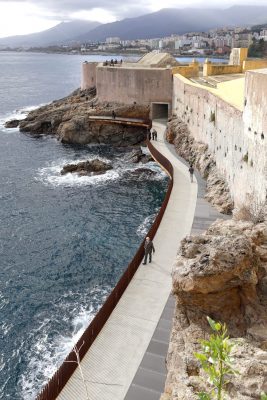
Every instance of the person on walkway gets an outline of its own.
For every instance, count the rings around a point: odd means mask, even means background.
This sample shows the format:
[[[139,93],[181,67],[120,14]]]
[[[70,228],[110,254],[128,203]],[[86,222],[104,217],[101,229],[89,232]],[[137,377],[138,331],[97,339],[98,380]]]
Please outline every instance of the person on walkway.
[[[157,132],[154,128],[152,131],[152,140],[157,140]]]
[[[146,265],[147,263],[147,259],[149,255],[149,264],[152,260],[152,250],[154,254],[155,253],[155,249],[153,243],[150,239],[151,238],[147,237],[146,238],[144,246],[145,254],[143,265]]]
[[[116,120],[114,119],[116,119],[116,114],[114,110],[112,112],[112,119]]]
[[[190,164],[189,170],[191,182],[192,184],[193,180],[194,169],[192,164]]]
[[[150,141],[151,139],[151,132],[148,128],[147,133],[147,140]]]

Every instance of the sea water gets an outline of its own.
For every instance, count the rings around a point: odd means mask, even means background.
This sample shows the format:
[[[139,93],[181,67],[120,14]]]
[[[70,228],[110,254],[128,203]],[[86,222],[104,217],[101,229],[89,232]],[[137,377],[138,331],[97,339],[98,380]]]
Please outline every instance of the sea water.
[[[60,143],[52,136],[35,137],[23,134],[16,129],[4,129],[4,121],[13,118],[23,118],[30,109],[67,95],[79,86],[82,60],[92,61],[106,59],[100,57],[0,52],[0,399],[32,400],[62,362],[93,317],[124,271],[152,222],[163,200],[168,182],[167,177],[155,163],[150,163],[146,166],[156,172],[152,177],[132,175],[128,172],[138,167],[125,162],[124,153],[109,146],[71,146]],[[60,171],[64,164],[96,158],[112,163],[113,168],[104,175],[92,177],[81,177],[69,174],[61,177]]]

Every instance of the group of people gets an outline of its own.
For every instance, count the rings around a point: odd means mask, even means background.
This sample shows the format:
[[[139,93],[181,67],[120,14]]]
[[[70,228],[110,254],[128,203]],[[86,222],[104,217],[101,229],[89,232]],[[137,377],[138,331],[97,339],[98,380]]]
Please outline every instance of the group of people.
[[[119,63],[117,59],[114,60],[112,59],[109,61],[107,60],[103,62],[103,66],[114,66],[119,64],[120,62],[120,66],[122,64],[123,60],[121,59]]]

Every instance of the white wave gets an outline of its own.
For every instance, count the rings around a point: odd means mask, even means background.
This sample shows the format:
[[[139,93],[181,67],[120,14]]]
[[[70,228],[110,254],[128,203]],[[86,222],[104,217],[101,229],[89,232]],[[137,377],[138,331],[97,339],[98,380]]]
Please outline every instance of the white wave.
[[[148,233],[149,229],[153,222],[159,210],[159,208],[158,208],[155,213],[145,218],[143,222],[139,225],[136,231],[137,235],[141,238],[143,239],[146,235]]]
[[[11,132],[18,131],[19,128],[6,128],[5,125],[6,122],[14,119],[18,120],[22,120],[26,118],[29,112],[48,104],[49,103],[42,103],[42,104],[31,106],[27,106],[20,109],[14,110],[11,112],[5,115],[0,116],[0,129],[5,132]]]
[[[21,388],[21,397],[25,400],[31,400],[35,399],[37,394],[42,386],[49,380],[77,342],[97,312],[96,308],[91,305],[87,308],[88,300],[88,294],[84,296],[84,299],[79,299],[78,307],[70,312],[68,309],[68,297],[73,296],[79,297],[77,293],[68,292],[65,296],[62,296],[60,306],[62,319],[66,321],[71,320],[71,334],[66,336],[59,333],[51,341],[51,330],[50,319],[45,319],[40,325],[34,334],[37,338],[35,344],[31,350],[28,360],[28,365],[21,377],[19,384]],[[90,300],[97,303],[98,305],[103,303],[111,288],[100,289],[96,288],[90,292]]]
[[[109,181],[113,181],[119,178],[119,173],[116,169],[110,170],[101,175],[87,176],[80,176],[76,173],[70,173],[63,175],[60,173],[65,164],[74,163],[76,164],[80,162],[89,161],[97,158],[102,161],[108,163],[111,161],[103,157],[95,156],[89,156],[85,159],[80,159],[70,160],[62,159],[54,162],[50,165],[46,167],[41,168],[38,170],[36,179],[47,185],[58,186],[63,186],[67,187],[74,186],[81,186],[101,184],[108,183]]]

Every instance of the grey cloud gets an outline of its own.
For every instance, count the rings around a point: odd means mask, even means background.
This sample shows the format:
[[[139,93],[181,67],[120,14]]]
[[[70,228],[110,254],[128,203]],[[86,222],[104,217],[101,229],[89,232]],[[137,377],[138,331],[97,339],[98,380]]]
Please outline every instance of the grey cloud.
[[[84,10],[89,11],[95,8],[101,8],[111,12],[117,19],[128,17],[132,17],[136,16],[141,15],[150,11],[148,4],[144,1],[124,0],[55,0],[13,0],[21,2],[31,3],[42,8],[43,12],[51,15],[51,13],[55,15],[55,18],[60,19],[66,19],[71,14],[75,12]],[[7,1],[5,0],[0,0],[0,3]]]

